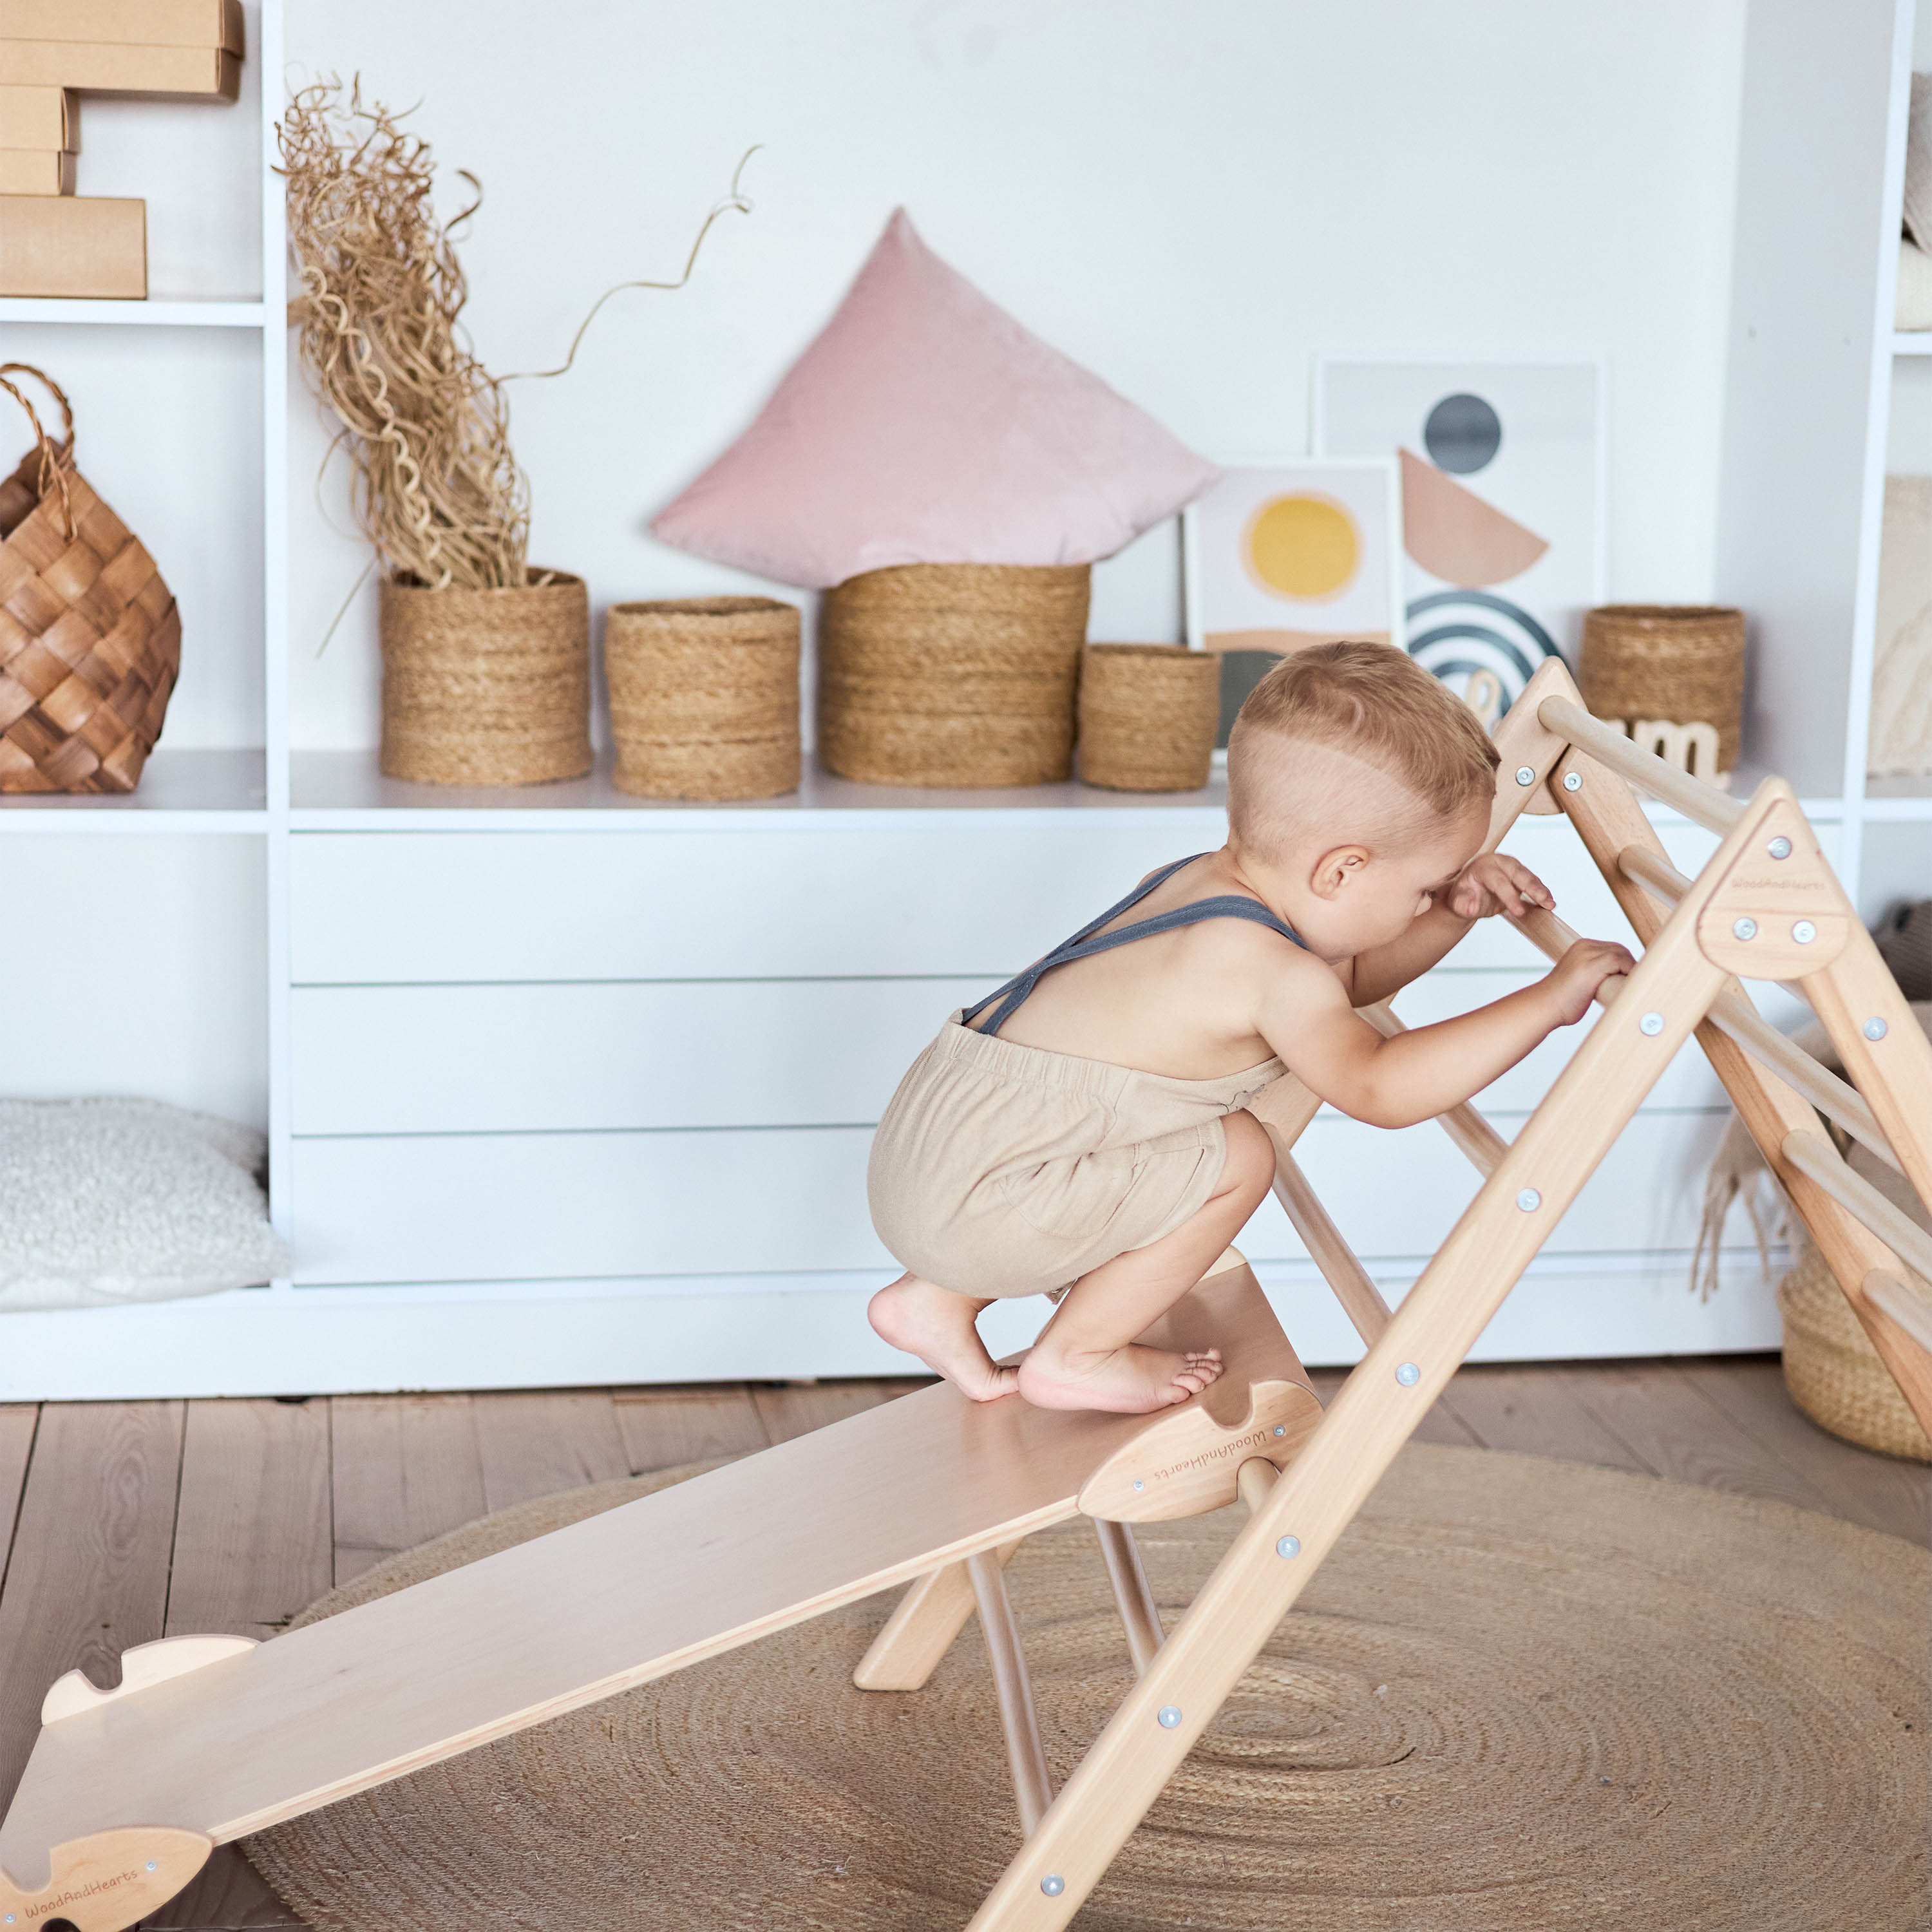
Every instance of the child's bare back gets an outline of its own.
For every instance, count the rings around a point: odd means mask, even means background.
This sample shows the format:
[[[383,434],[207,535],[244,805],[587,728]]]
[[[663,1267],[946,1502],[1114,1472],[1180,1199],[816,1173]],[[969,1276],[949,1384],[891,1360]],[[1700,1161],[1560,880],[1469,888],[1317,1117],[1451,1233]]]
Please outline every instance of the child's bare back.
[[[1341,1111],[1378,1126],[1401,1126],[1448,1111],[1519,1060],[1556,1027],[1580,1018],[1600,982],[1632,963],[1621,946],[1580,941],[1547,977],[1475,1012],[1385,1040],[1354,1011],[1387,997],[1438,962],[1478,917],[1554,901],[1517,862],[1486,852],[1496,755],[1473,715],[1403,654],[1386,646],[1346,644],[1302,652],[1270,673],[1245,705],[1229,747],[1229,841],[1221,850],[1160,868],[1134,895],[980,1006],[954,1018],[902,1082],[875,1139],[869,1188],[880,1237],[909,1271],[873,1299],[874,1328],[980,1400],[1014,1392],[1045,1406],[1143,1411],[1186,1400],[1220,1374],[1217,1353],[1184,1357],[1135,1345],[1134,1340],[1202,1276],[1265,1197],[1274,1172],[1274,1145],[1244,1102],[1286,1070]],[[1058,1290],[1060,1306],[1018,1370],[993,1364],[974,1323],[992,1298]]]

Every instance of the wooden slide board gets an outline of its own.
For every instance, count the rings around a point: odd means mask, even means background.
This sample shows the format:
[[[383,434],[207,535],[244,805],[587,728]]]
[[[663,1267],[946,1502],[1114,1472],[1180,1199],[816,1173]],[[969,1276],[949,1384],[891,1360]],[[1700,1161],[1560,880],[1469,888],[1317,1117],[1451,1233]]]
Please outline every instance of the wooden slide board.
[[[1148,1417],[1046,1412],[1014,1398],[976,1406],[943,1383],[306,1628],[132,1691],[80,1706],[43,1729],[0,1834],[0,1904],[26,1922],[46,1914],[50,1855],[57,1845],[108,1834],[94,1860],[119,1868],[122,1835],[166,1826],[224,1842],[326,1804],[1072,1516],[1089,1490],[1122,1520],[1198,1513],[1234,1501],[1239,1463],[1258,1455],[1286,1462],[1313,1430],[1322,1413],[1303,1370],[1246,1264],[1234,1256],[1148,1334],[1168,1346],[1220,1346],[1228,1371],[1204,1398]],[[124,1886],[101,1925],[124,1926],[180,1888],[193,1865],[152,1897]]]

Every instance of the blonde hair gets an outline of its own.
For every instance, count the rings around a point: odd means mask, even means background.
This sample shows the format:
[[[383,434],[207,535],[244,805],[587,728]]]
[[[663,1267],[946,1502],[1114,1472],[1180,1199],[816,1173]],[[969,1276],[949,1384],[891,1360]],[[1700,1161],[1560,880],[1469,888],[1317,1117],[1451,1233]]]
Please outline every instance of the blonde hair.
[[[1286,658],[1264,676],[1244,704],[1229,736],[1228,760],[1230,826],[1237,838],[1251,845],[1271,844],[1276,827],[1264,824],[1270,790],[1261,761],[1279,754],[1285,742],[1325,746],[1347,754],[1400,781],[1434,821],[1454,820],[1494,801],[1498,754],[1473,711],[1400,649],[1380,643],[1343,641],[1306,648]]]

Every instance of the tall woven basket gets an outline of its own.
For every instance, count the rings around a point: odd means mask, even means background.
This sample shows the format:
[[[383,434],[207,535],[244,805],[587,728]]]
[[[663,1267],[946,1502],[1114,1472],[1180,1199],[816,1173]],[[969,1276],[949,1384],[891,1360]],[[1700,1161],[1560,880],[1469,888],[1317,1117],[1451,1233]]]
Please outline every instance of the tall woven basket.
[[[934,788],[1033,786],[1070,776],[1076,682],[1088,610],[1090,568],[918,564],[862,573],[826,592],[819,628],[818,741],[820,760],[834,774],[874,784]]]
[[[614,782],[623,792],[648,797],[717,800],[763,799],[796,790],[802,765],[799,682],[801,619],[796,607],[772,599],[729,596],[616,604],[606,615],[604,636],[604,661],[617,755]]]
[[[1220,715],[1221,659],[1218,655],[1177,646],[1102,644],[1087,646],[1082,655],[1078,710],[1078,775],[1088,784],[1127,791],[1170,791],[1199,789],[1208,783]]]
[[[1777,1300],[1784,1318],[1783,1374],[1793,1400],[1821,1428],[1860,1445],[1900,1457],[1932,1462],[1932,1444],[1901,1394],[1814,1244],[1802,1240],[1795,1264],[1780,1283]]]
[[[181,626],[175,601],[148,555],[74,466],[74,418],[65,394],[43,372],[22,364],[0,364],[0,387],[22,406],[34,428],[35,445],[0,488],[0,793],[125,793],[133,790],[160,733],[180,664]],[[9,374],[32,374],[56,398],[65,421],[65,440],[56,446]]]
[[[580,776],[590,770],[588,593],[580,578],[532,568],[526,587],[498,590],[435,589],[385,579],[380,588],[380,621],[382,661],[381,770],[387,776],[442,784],[526,784]]]
[[[1706,781],[1724,781],[1736,768],[1740,754],[1746,624],[1742,610],[1716,607],[1604,606],[1586,613],[1578,678],[1586,707],[1598,717],[1622,719],[1634,728],[1645,720],[1681,728],[1703,723],[1715,730],[1718,742],[1714,770],[1697,770]]]

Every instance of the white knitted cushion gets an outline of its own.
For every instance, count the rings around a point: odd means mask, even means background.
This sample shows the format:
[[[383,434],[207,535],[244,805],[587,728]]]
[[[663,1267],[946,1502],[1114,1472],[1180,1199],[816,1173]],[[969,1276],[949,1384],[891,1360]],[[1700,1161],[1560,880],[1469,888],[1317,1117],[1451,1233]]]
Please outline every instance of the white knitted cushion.
[[[0,1100],[0,1312],[109,1306],[194,1295],[265,1282],[288,1271],[286,1252],[271,1229],[256,1172],[266,1156],[266,1138],[251,1128],[152,1101],[130,1098],[56,1101]]]

